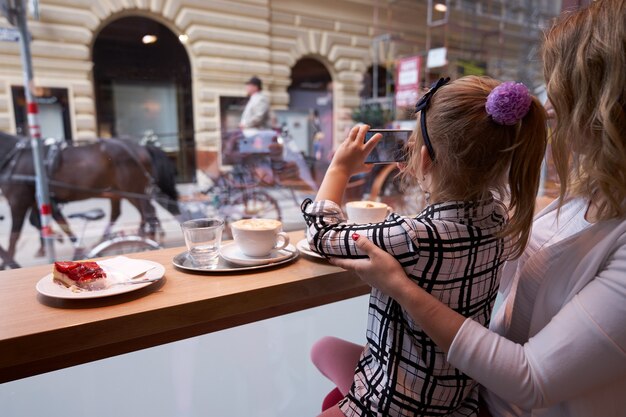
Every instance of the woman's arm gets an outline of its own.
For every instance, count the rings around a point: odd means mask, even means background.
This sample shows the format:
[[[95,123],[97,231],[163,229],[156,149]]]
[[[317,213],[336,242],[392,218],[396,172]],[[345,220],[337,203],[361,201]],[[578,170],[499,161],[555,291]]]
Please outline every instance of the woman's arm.
[[[464,318],[412,283],[395,260],[363,238],[358,238],[357,245],[370,259],[351,260],[333,259],[334,264],[354,271],[364,280],[398,301],[408,313],[441,348],[448,352],[448,361],[500,397],[527,409],[546,407],[571,398],[616,379],[626,377],[626,279],[626,243],[619,247],[603,271],[556,314],[548,325],[542,329],[524,345],[516,344],[469,319]]]
[[[441,349],[447,352],[456,334],[466,319],[465,317],[451,309],[428,293],[409,278],[398,261],[388,253],[379,249],[365,236],[358,235],[353,237],[360,252],[366,254],[368,258],[356,260],[350,259],[330,258],[330,262],[335,265],[347,269],[353,270],[366,282],[396,300],[407,312],[411,317],[433,340]]]
[[[597,273],[596,277],[554,315],[548,324],[522,345],[510,341],[469,320],[465,322],[453,342],[448,355],[448,361],[474,378],[492,392],[504,399],[527,409],[542,408],[573,398],[621,378],[622,384],[626,376],[626,276],[626,241],[617,250],[603,269]]]

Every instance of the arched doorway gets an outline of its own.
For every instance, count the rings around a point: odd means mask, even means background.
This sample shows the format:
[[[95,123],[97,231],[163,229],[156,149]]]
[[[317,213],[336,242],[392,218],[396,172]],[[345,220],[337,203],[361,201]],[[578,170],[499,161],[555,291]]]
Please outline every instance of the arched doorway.
[[[300,149],[306,156],[319,160],[327,160],[333,145],[333,111],[332,78],[330,73],[322,62],[313,58],[307,57],[298,60],[292,68],[291,77],[291,83],[288,88],[289,98],[289,110],[277,113],[278,121],[281,125],[285,124]]]
[[[101,30],[93,44],[94,82],[96,97],[98,132],[99,137],[124,137],[139,141],[157,141],[176,163],[178,171],[178,181],[193,181],[195,176],[195,154],[191,82],[191,66],[182,40],[162,24],[149,18],[132,16],[120,18],[110,23]]]

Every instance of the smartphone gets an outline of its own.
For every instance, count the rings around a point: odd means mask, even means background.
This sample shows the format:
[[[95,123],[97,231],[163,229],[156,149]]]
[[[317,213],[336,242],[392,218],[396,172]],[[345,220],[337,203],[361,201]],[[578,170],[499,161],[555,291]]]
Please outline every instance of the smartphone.
[[[365,160],[366,163],[377,164],[383,164],[397,162],[405,162],[407,158],[406,144],[412,134],[411,130],[377,129],[371,129],[366,133],[365,142],[371,139],[377,133],[382,133],[382,138]]]

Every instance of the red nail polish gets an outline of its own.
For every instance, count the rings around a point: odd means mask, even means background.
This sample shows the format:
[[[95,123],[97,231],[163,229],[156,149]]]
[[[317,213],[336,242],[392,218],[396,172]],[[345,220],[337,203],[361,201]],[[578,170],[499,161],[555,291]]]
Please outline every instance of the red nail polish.
[[[357,233],[353,233],[352,235],[352,239],[355,241],[356,241],[359,239],[360,235]]]

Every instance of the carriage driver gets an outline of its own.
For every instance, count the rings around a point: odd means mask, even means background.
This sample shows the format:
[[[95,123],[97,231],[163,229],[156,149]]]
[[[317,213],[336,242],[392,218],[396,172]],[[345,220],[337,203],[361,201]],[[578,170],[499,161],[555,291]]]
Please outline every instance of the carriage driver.
[[[246,82],[246,93],[249,99],[242,114],[239,126],[242,129],[257,129],[261,130],[266,129],[271,129],[270,122],[270,106],[268,97],[262,92],[262,81],[258,77],[254,76]]]

